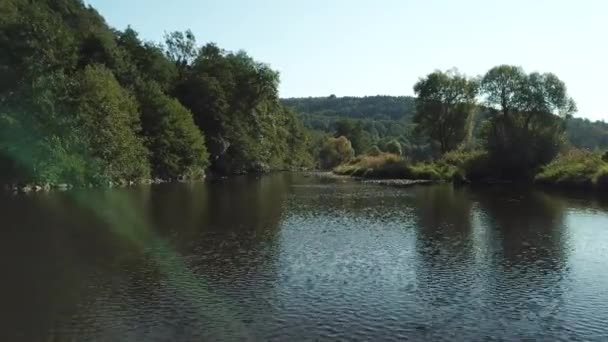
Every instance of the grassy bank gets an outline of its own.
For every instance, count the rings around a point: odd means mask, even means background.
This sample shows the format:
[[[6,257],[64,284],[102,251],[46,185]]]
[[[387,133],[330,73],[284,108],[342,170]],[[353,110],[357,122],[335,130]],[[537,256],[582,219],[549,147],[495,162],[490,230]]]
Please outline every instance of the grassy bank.
[[[457,168],[451,165],[444,163],[412,163],[397,155],[386,153],[382,153],[374,156],[368,155],[360,156],[347,163],[340,165],[333,170],[335,174],[374,179],[407,179],[430,180],[452,180],[457,172]]]
[[[487,183],[505,180],[500,168],[491,163],[486,152],[481,151],[456,151],[447,154],[435,162],[421,163],[413,163],[404,158],[397,155],[385,153],[373,156],[369,155],[360,156],[347,163],[340,165],[333,170],[334,174],[374,179],[400,179]],[[587,151],[574,149],[560,155],[554,160],[540,170],[533,179],[535,184],[566,188],[599,189],[608,189],[608,153],[604,155]],[[528,178],[525,182],[529,182]]]
[[[608,189],[608,153],[604,155],[582,150],[573,150],[559,156],[553,161],[547,165],[536,176],[534,181],[538,184],[559,187],[597,189]]]

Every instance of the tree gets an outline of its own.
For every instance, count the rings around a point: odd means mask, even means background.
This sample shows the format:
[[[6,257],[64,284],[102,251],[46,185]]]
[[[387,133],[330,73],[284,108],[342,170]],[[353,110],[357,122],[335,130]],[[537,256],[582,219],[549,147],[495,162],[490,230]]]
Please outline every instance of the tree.
[[[148,159],[148,151],[145,147],[142,140],[138,135],[141,129],[137,102],[131,94],[121,87],[110,70],[103,66],[97,65],[88,66],[77,75],[77,84],[74,90],[74,107],[78,117],[79,125],[79,132],[87,144],[90,157],[96,159],[103,165],[102,176],[108,179],[117,179],[128,180],[146,178],[150,175]]]
[[[456,148],[465,138],[466,130],[466,124],[475,106],[475,100],[478,90],[477,82],[470,80],[454,71],[443,72],[435,71],[418,81],[414,86],[414,91],[417,96],[416,103],[416,113],[413,121],[417,124],[418,131],[425,133],[433,140],[438,143],[441,153],[445,153]]]
[[[342,136],[336,138],[330,137],[320,151],[319,157],[320,159],[320,167],[323,169],[330,169],[343,163],[350,161],[354,156],[354,151],[350,142],[346,137]]]
[[[522,68],[514,66],[504,65],[500,65],[489,70],[482,79],[481,84],[481,91],[486,97],[487,104],[491,107],[500,110],[503,116],[507,116],[513,111],[519,111],[521,106],[522,92],[522,88],[525,82],[526,76]]]
[[[207,166],[220,173],[238,173],[307,167],[312,163],[310,137],[297,115],[280,103],[278,93],[279,73],[243,52],[229,52],[212,43],[199,48],[191,31],[166,34],[165,46],[141,40],[132,28],[121,31],[110,28],[96,10],[79,0],[40,1],[0,0],[0,92],[0,176],[2,181],[19,182],[69,182],[77,185],[148,177],[151,171],[157,177],[173,177],[197,173]]]
[[[166,54],[169,60],[173,61],[181,70],[190,65],[191,65],[196,58],[198,53],[197,48],[196,39],[192,31],[188,30],[184,32],[177,31],[165,34]]]
[[[130,27],[121,32],[117,32],[117,41],[118,47],[124,51],[125,59],[134,66],[133,75],[128,75],[125,84],[134,85],[138,80],[149,81],[153,81],[161,87],[164,92],[172,90],[177,77],[177,70],[176,65],[166,58],[162,46],[148,42],[142,42],[139,38],[137,32]]]
[[[568,96],[565,84],[552,73],[535,73],[527,74],[519,67],[502,65],[491,69],[482,79],[481,88],[488,106],[492,109],[490,118],[483,133],[485,143],[496,170],[502,170],[501,177],[514,178],[530,178],[539,167],[549,162],[557,155],[565,139],[566,118],[576,111],[576,105],[573,99]]]
[[[205,169],[208,165],[208,154],[204,142],[204,138],[201,132],[194,123],[191,113],[176,100],[165,95],[156,83],[146,83],[138,86],[138,99],[141,104],[142,133],[145,139],[146,145],[150,152],[152,169],[155,176],[163,178],[176,178],[182,176],[197,176],[203,174]]]

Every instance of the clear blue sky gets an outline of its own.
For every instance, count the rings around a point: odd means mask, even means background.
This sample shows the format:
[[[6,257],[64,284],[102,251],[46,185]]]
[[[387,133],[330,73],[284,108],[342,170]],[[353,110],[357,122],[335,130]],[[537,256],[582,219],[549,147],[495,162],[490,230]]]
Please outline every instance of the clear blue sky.
[[[111,26],[122,29],[130,24],[146,40],[161,41],[165,31],[192,29],[200,44],[212,41],[229,50],[244,49],[257,60],[265,62],[281,72],[281,97],[368,95],[412,95],[412,87],[419,77],[438,69],[456,68],[468,75],[475,76],[498,64],[512,64],[521,66],[527,71],[552,71],[565,81],[579,108],[578,116],[608,120],[608,106],[604,100],[608,95],[608,0],[511,0],[507,1],[475,0],[444,1],[418,0],[182,0],[84,0],[100,11]]]

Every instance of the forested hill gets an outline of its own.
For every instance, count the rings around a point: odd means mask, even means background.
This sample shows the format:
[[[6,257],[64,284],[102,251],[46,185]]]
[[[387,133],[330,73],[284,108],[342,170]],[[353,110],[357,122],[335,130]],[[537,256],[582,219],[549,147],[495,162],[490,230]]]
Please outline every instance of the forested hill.
[[[37,183],[105,184],[159,178],[164,179],[199,175],[208,168],[220,173],[240,173],[305,167],[312,164],[306,131],[293,112],[281,105],[278,96],[279,74],[264,63],[255,60],[244,52],[227,51],[211,43],[199,45],[191,31],[168,33],[162,43],[143,41],[131,27],[122,31],[109,27],[100,13],[80,0],[1,0],[0,9],[0,183]]]
[[[292,98],[282,99],[283,103],[296,109],[300,114],[313,115],[318,115],[330,117],[347,117],[364,119],[387,120],[398,120],[404,118],[410,118],[414,115],[415,109],[415,98],[408,96],[391,96],[380,95],[376,96],[356,97],[338,97],[334,96],[324,97]]]
[[[368,131],[373,139],[386,140],[390,138],[396,138],[407,144],[412,139],[413,118],[415,114],[415,98],[410,96],[390,96],[338,97],[331,95],[327,97],[286,98],[281,101],[287,106],[298,112],[304,123],[310,129],[331,132],[335,130],[336,122],[346,119],[350,119],[361,124],[364,130]],[[573,146],[594,150],[608,148],[608,123],[580,118],[570,118],[567,123],[567,138]],[[476,116],[476,124],[479,128],[486,117],[482,114]]]

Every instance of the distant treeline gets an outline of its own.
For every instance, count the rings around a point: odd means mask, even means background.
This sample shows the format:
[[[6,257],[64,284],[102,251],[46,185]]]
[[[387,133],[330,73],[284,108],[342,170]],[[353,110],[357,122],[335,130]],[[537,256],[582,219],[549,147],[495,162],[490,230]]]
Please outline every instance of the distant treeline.
[[[337,135],[340,126],[344,126],[347,120],[351,126],[360,126],[367,146],[360,146],[357,154],[364,153],[373,146],[382,146],[393,140],[399,141],[403,147],[404,154],[414,159],[427,160],[437,156],[437,151],[431,148],[432,143],[429,138],[423,135],[416,134],[414,119],[416,112],[416,98],[409,96],[377,96],[355,97],[338,97],[331,95],[326,97],[285,98],[281,100],[285,105],[294,109],[299,115],[307,128],[313,131],[313,135],[320,136],[325,134]],[[566,123],[566,131],[567,143],[574,147],[595,151],[608,149],[608,123],[601,121],[592,121],[588,119],[576,117],[569,117]],[[481,105],[474,116],[474,139],[478,139],[485,122],[489,120],[491,116],[490,110]],[[349,138],[356,136],[351,133]]]
[[[0,7],[0,180],[5,183],[70,183],[79,185],[134,181],[150,178],[198,177],[206,170],[230,174],[307,167],[311,165],[307,132],[295,114],[280,103],[278,96],[279,74],[264,64],[256,61],[243,52],[226,51],[213,44],[199,46],[190,31],[168,33],[164,44],[142,41],[131,27],[121,32],[109,27],[99,13],[79,0],[2,0]]]

